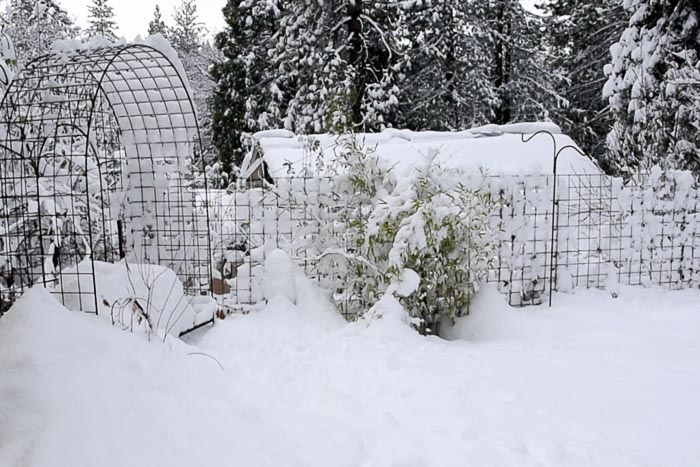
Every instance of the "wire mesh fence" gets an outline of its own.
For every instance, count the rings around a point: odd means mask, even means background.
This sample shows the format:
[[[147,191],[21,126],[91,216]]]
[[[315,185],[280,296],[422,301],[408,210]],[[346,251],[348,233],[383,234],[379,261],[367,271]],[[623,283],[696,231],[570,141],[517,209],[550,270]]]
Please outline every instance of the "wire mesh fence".
[[[490,214],[490,222],[498,230],[500,247],[487,280],[496,284],[511,305],[520,306],[543,303],[556,290],[567,292],[578,286],[614,289],[615,284],[656,285],[674,289],[700,286],[700,236],[697,205],[700,193],[691,176],[682,172],[657,172],[644,177],[641,183],[625,184],[619,179],[600,174],[574,175],[470,176],[471,184],[489,192],[497,207]],[[343,314],[351,316],[368,306],[343,292],[343,281],[347,271],[341,256],[323,254],[329,251],[352,251],[352,239],[347,236],[350,220],[332,215],[345,209],[347,201],[333,195],[331,178],[300,177],[277,179],[275,184],[255,187],[240,183],[230,191],[210,192],[209,218],[216,237],[212,254],[215,267],[214,293],[222,303],[232,307],[248,307],[264,299],[263,280],[265,256],[273,249],[280,248],[288,252],[310,277],[331,293]],[[361,207],[360,212],[373,210],[373,205]]]
[[[634,184],[623,184],[621,180],[600,174],[572,175],[465,176],[465,183],[487,193],[495,206],[489,213],[489,223],[498,234],[498,250],[485,280],[495,284],[513,307],[544,303],[554,290],[566,292],[578,287],[591,287],[614,290],[617,284],[649,286],[656,285],[671,289],[700,287],[700,192],[692,176],[686,173],[655,171]],[[244,309],[255,306],[266,298],[263,284],[265,259],[273,249],[279,248],[287,252],[312,280],[328,292],[345,316],[351,317],[367,309],[371,305],[351,293],[347,285],[348,267],[343,255],[353,252],[357,239],[350,235],[353,219],[337,214],[347,211],[349,201],[333,192],[334,179],[329,177],[292,177],[276,179],[274,184],[239,182],[229,190],[195,190],[193,211],[198,223],[177,223],[171,234],[174,244],[182,239],[181,230],[191,228],[198,244],[210,244],[208,253],[198,246],[195,261],[201,276],[212,276],[211,282],[192,284],[196,296],[205,288],[225,307]],[[66,291],[59,287],[58,293],[90,294],[94,271],[69,265],[68,276],[85,285],[86,290]],[[368,216],[376,205],[352,206],[354,214]],[[11,199],[32,199],[25,192],[25,196],[4,196],[4,210],[11,212]],[[22,232],[26,241],[34,241],[30,223],[25,222]],[[63,242],[63,249],[75,248],[79,257],[84,246]],[[6,248],[20,238],[13,234],[2,239]],[[191,197],[184,192],[181,201],[185,205]],[[35,258],[54,260],[45,252]],[[209,227],[205,235],[201,222],[206,219]],[[92,242],[92,256],[100,251]],[[113,242],[115,256],[121,246]],[[153,234],[166,234],[158,229]]]

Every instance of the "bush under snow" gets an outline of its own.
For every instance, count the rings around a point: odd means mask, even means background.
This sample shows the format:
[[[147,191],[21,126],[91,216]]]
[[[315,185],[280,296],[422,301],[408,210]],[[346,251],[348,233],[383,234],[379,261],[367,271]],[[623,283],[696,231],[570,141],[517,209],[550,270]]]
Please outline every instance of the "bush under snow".
[[[413,289],[400,295],[400,300],[412,317],[428,325],[446,318],[455,318],[467,313],[470,299],[485,279],[498,247],[498,235],[488,217],[497,204],[489,191],[465,185],[462,171],[442,167],[436,160],[437,152],[427,154],[408,176],[399,177],[379,163],[378,159],[352,135],[341,136],[336,162],[331,168],[335,175],[329,182],[325,193],[312,192],[289,185],[289,193],[281,194],[294,199],[293,204],[308,206],[319,220],[318,230],[294,239],[296,246],[306,248],[306,255],[320,258],[317,275],[334,275],[331,280],[338,302],[353,303],[355,313],[363,313],[376,303],[411,270],[418,277]],[[330,272],[323,269],[330,265],[341,268]],[[327,210],[325,202],[334,207]]]
[[[97,292],[98,314],[111,317],[113,323],[125,329],[163,335],[171,334],[177,336],[180,332],[192,328],[197,321],[197,310],[203,309],[197,297],[189,297],[184,294],[183,286],[175,273],[170,269],[155,265],[94,262],[94,269],[88,260],[62,275],[64,279],[61,290],[65,307],[79,312],[84,304],[96,300],[92,292],[93,273]],[[212,314],[213,309],[205,304],[203,313]]]

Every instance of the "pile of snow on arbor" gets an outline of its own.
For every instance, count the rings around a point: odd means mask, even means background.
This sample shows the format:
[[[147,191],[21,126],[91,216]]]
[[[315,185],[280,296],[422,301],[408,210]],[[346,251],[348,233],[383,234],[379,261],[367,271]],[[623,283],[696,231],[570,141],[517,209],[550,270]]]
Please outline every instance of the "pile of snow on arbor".
[[[4,199],[0,208],[2,247],[1,261],[3,302],[9,303],[26,288],[36,284],[54,286],[70,279],[67,274],[94,276],[94,261],[114,262],[125,258],[128,262],[157,264],[174,270],[190,294],[209,290],[209,236],[205,217],[195,212],[193,192],[189,188],[195,179],[189,167],[201,148],[198,125],[186,82],[175,54],[160,37],[141,44],[115,45],[95,40],[88,44],[72,41],[58,42],[52,52],[33,61],[17,75],[9,87],[0,107],[5,124],[0,130],[0,175]],[[93,285],[73,291],[56,288],[62,299],[86,311],[98,311],[98,298]]]

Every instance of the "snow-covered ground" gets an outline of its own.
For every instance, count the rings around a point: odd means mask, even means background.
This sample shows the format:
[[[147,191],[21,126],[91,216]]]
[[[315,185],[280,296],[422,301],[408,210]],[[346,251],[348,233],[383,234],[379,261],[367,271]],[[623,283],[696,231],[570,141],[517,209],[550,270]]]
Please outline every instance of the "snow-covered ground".
[[[65,310],[43,289],[31,289],[0,322],[0,465],[61,467],[254,466],[654,466],[695,466],[700,456],[700,292],[669,292],[638,288],[621,288],[617,300],[598,290],[556,295],[553,308],[510,309],[491,289],[484,289],[471,315],[449,332],[453,340],[420,336],[390,312],[375,320],[347,323],[331,311],[306,280],[296,280],[296,306],[282,297],[271,300],[264,309],[245,316],[234,316],[191,338],[189,343],[126,332],[110,324],[109,319]]]

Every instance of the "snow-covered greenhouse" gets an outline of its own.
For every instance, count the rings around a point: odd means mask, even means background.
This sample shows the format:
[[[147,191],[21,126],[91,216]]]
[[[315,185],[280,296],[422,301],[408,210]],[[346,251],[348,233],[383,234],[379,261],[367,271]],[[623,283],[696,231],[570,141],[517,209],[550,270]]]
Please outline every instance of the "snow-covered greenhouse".
[[[192,184],[207,182],[195,179],[190,165],[201,152],[199,128],[184,72],[171,49],[154,44],[114,45],[98,47],[70,43],[29,63],[11,82],[0,105],[0,180],[2,200],[0,207],[0,281],[3,309],[27,288],[35,284],[54,285],[64,303],[69,302],[84,311],[98,311],[94,279],[94,261],[115,262],[125,257],[128,261],[161,265],[175,270],[189,294],[199,294],[210,289],[209,238],[206,213],[196,214]],[[72,281],[74,287],[62,287]]]

